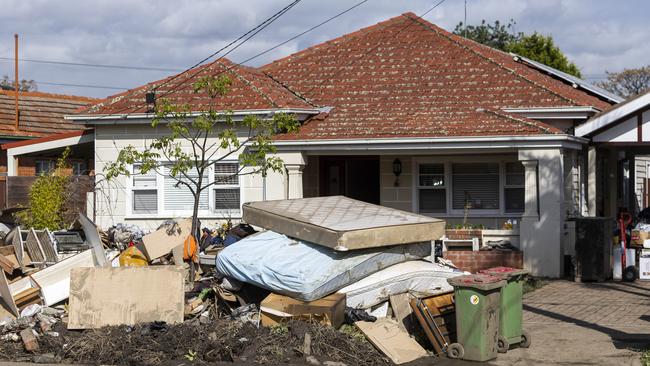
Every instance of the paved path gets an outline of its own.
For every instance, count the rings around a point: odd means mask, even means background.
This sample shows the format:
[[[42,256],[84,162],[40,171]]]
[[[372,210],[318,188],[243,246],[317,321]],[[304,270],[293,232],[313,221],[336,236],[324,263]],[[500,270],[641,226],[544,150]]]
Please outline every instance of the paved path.
[[[568,281],[554,281],[543,287],[524,296],[524,326],[532,335],[532,346],[528,349],[514,349],[499,357],[493,364],[498,365],[530,364],[617,365],[640,365],[639,356],[641,350],[650,348],[650,282],[624,283],[620,282],[592,283],[581,284]]]

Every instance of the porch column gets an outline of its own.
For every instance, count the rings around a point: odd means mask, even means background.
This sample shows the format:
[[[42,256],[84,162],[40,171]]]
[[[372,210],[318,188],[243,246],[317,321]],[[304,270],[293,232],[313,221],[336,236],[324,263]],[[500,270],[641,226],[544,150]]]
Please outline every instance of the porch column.
[[[525,210],[522,218],[539,220],[538,190],[538,178],[537,176],[538,160],[529,160],[527,161],[521,161],[525,169]]]
[[[291,165],[287,164],[285,165],[287,172],[287,184],[288,188],[287,193],[287,198],[290,199],[303,198],[303,170],[305,165],[297,165],[299,164]]]
[[[305,154],[301,152],[282,152],[277,155],[283,162],[285,167],[284,186],[284,197],[287,199],[303,198],[303,171],[307,161]]]
[[[592,146],[588,148],[587,167],[587,202],[588,214],[591,218],[597,216],[597,181],[597,153],[596,148]]]
[[[555,149],[528,149],[519,151],[519,160],[525,165],[525,211],[522,217],[520,228],[520,248],[523,252],[524,262],[524,267],[534,275],[555,278],[562,277],[563,254],[562,237],[565,212],[563,212],[564,194],[563,156],[561,148]]]

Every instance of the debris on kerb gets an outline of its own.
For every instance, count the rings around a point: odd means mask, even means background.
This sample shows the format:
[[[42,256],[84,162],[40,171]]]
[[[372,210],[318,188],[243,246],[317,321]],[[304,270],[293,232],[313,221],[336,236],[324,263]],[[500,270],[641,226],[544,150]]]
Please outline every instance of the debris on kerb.
[[[270,364],[373,365],[401,364],[432,355],[443,355],[455,340],[455,307],[449,280],[465,274],[445,261],[437,261],[431,243],[444,235],[444,221],[336,196],[244,204],[244,223],[221,222],[202,226],[192,234],[190,218],[166,221],[151,233],[126,222],[102,229],[83,216],[67,230],[57,231],[15,228],[4,237],[5,246],[0,246],[0,289],[4,311],[0,315],[0,361],[17,361],[110,364],[158,364],[166,362],[233,362]]]

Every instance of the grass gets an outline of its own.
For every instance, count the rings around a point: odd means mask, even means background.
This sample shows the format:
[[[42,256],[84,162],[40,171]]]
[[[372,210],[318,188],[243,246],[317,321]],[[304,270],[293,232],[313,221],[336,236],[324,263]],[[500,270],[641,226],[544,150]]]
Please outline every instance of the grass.
[[[549,281],[545,279],[533,277],[531,276],[527,276],[523,284],[523,293],[525,294],[536,290],[541,288],[549,283]]]
[[[648,349],[641,354],[641,364],[644,366],[650,366],[650,349]]]
[[[344,324],[340,327],[339,331],[359,341],[365,342],[366,338],[362,331],[355,326],[353,325]]]

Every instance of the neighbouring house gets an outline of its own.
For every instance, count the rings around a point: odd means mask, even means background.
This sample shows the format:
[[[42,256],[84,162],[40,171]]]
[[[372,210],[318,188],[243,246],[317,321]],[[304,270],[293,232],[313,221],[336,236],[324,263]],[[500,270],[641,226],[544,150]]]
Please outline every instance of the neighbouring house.
[[[451,226],[469,224],[492,229],[494,237],[507,237],[522,249],[524,265],[538,276],[560,277],[565,273],[565,258],[573,254],[573,244],[567,230],[572,217],[595,213],[597,200],[589,177],[592,152],[589,136],[574,134],[591,117],[608,110],[623,99],[578,79],[525,58],[495,50],[450,33],[409,13],[309,48],[258,68],[244,67],[221,60],[167,82],[160,80],[110,98],[66,119],[94,130],[95,166],[99,176],[106,163],[116,159],[121,148],[132,145],[143,149],[150,139],[166,132],[165,126],[152,127],[152,92],[176,102],[188,103],[193,111],[200,112],[206,97],[193,93],[191,85],[200,76],[225,72],[233,79],[232,92],[217,103],[239,119],[251,113],[264,117],[283,112],[295,114],[303,125],[298,133],[279,135],[276,144],[287,168],[283,174],[247,175],[213,187],[202,199],[200,217],[206,221],[240,217],[241,202],[341,194],[377,204],[442,218]],[[178,188],[165,172],[161,174],[135,175],[112,182],[98,181],[95,193],[95,219],[101,227],[124,221],[154,229],[162,220],[191,214],[189,191]],[[238,164],[236,156],[215,166],[207,179],[236,171]]]
[[[64,119],[64,115],[75,113],[80,109],[97,102],[98,99],[79,96],[62,95],[38,92],[18,92],[18,115],[16,115],[15,100],[15,92],[2,90],[0,96],[0,209],[26,203],[26,194],[35,176],[49,172],[54,169],[56,162],[66,145],[72,147],[70,158],[71,169],[70,174],[79,175],[87,175],[93,168],[94,149],[92,135],[85,126],[73,123]]]

